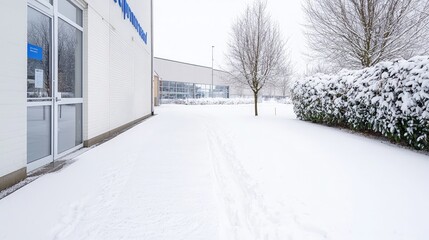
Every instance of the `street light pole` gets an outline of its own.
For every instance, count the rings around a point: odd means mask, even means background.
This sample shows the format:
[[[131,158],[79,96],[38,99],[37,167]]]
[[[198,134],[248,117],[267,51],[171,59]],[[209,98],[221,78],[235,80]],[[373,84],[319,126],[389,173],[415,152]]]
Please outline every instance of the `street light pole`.
[[[214,94],[213,93],[213,65],[214,59],[213,54],[214,46],[212,46],[212,67],[211,71],[212,69],[211,74],[211,96],[213,99]]]

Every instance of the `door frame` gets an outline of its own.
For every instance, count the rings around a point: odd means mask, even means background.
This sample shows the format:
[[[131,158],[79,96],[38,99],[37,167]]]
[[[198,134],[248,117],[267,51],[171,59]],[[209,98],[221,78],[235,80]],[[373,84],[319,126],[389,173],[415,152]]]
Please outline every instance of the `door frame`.
[[[84,49],[85,51],[84,42],[85,36],[84,25],[85,23],[84,18],[85,10],[81,3],[73,0],[68,0],[71,2],[78,8],[82,11],[82,26],[80,26],[76,23],[72,21],[58,11],[58,0],[53,0],[54,7],[53,12],[54,29],[53,33],[54,41],[54,50],[53,52],[56,57],[54,63],[54,68],[53,72],[55,76],[53,80],[54,87],[53,85],[54,92],[53,103],[54,127],[53,131],[54,135],[53,142],[54,143],[53,154],[54,161],[62,157],[83,147],[83,140],[84,100],[84,93],[83,89],[84,85]],[[82,94],[81,98],[61,98],[60,93],[58,90],[59,81],[58,76],[58,49],[59,21],[60,19],[78,30],[82,33],[81,38],[82,45],[81,64],[82,64],[81,76],[82,84],[81,82]],[[58,152],[59,140],[59,132],[58,128],[59,124],[59,109],[61,105],[67,105],[70,104],[81,104],[81,108],[82,112],[81,114],[82,130],[81,128],[82,143],[60,153]]]
[[[58,12],[58,0],[54,0],[52,5],[49,3],[42,0],[27,0],[27,8],[31,8],[44,15],[49,17],[52,31],[51,32],[51,44],[50,48],[51,56],[51,62],[50,64],[52,68],[51,77],[51,97],[41,98],[30,101],[27,100],[27,107],[40,106],[51,106],[51,120],[50,133],[51,139],[50,143],[51,149],[50,155],[27,164],[27,172],[30,172],[45,165],[53,162],[66,155],[83,147],[84,111],[84,80],[85,63],[84,58],[85,52],[85,33],[84,29],[85,21],[84,22],[85,9],[81,3],[73,0],[69,0],[77,7],[82,10],[82,27],[73,22],[63,15]],[[58,91],[58,34],[59,18],[82,32],[82,75],[81,77],[82,81],[81,85],[82,89],[82,97],[78,98],[58,98],[60,95]],[[58,154],[58,131],[58,110],[61,105],[65,105],[67,104],[81,104],[82,108],[81,120],[82,124],[81,134],[82,138],[82,143]]]
[[[43,106],[47,106],[51,107],[50,122],[50,155],[47,156],[34,161],[30,163],[27,162],[27,172],[31,172],[31,171],[49,163],[54,161],[54,140],[53,142],[54,134],[54,103],[53,105],[54,91],[53,82],[54,76],[54,72],[51,72],[50,80],[51,82],[51,97],[39,98],[35,98],[30,100],[30,102],[28,97],[26,107],[30,107]],[[39,13],[49,18],[50,22],[51,32],[51,43],[50,50],[51,54],[50,59],[50,65],[53,70],[56,56],[53,54],[54,46],[53,31],[54,33],[54,24],[53,7],[48,4],[41,1],[29,0],[27,2],[27,12],[28,8],[32,8]],[[28,135],[28,129],[27,132]]]

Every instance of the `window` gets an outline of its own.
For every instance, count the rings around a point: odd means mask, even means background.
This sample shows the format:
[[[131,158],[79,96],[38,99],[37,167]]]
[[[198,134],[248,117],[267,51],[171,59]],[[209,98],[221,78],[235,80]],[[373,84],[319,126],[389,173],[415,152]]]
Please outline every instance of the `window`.
[[[83,74],[82,69],[82,32],[61,19],[59,19],[58,44],[58,90],[60,93],[62,98],[78,98],[82,97],[82,78]]]
[[[200,84],[188,83],[169,81],[160,81],[160,87],[159,87],[161,99],[176,99],[199,98],[209,98],[211,90],[211,85],[205,84]],[[229,98],[229,87],[227,86],[213,85],[213,97],[224,98]]]
[[[69,1],[67,0],[59,0],[58,4],[59,12],[73,22],[79,25],[80,26],[82,26],[82,18],[83,20],[82,14],[83,16],[82,11],[81,9],[77,7]]]

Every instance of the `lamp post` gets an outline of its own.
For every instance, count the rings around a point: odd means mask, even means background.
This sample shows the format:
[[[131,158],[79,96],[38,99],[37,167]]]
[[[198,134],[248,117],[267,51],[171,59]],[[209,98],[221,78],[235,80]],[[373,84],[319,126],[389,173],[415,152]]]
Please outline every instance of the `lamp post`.
[[[212,46],[212,61],[211,76],[211,98],[215,97],[214,96],[213,91],[213,65],[214,59],[213,54],[214,46]]]

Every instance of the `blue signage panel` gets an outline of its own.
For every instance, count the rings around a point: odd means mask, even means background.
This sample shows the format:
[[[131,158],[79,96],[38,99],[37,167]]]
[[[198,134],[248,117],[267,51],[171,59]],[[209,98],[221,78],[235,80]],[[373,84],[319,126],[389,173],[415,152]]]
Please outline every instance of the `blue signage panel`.
[[[43,58],[43,49],[40,47],[35,45],[29,44],[27,44],[27,55],[29,59],[42,60]]]

